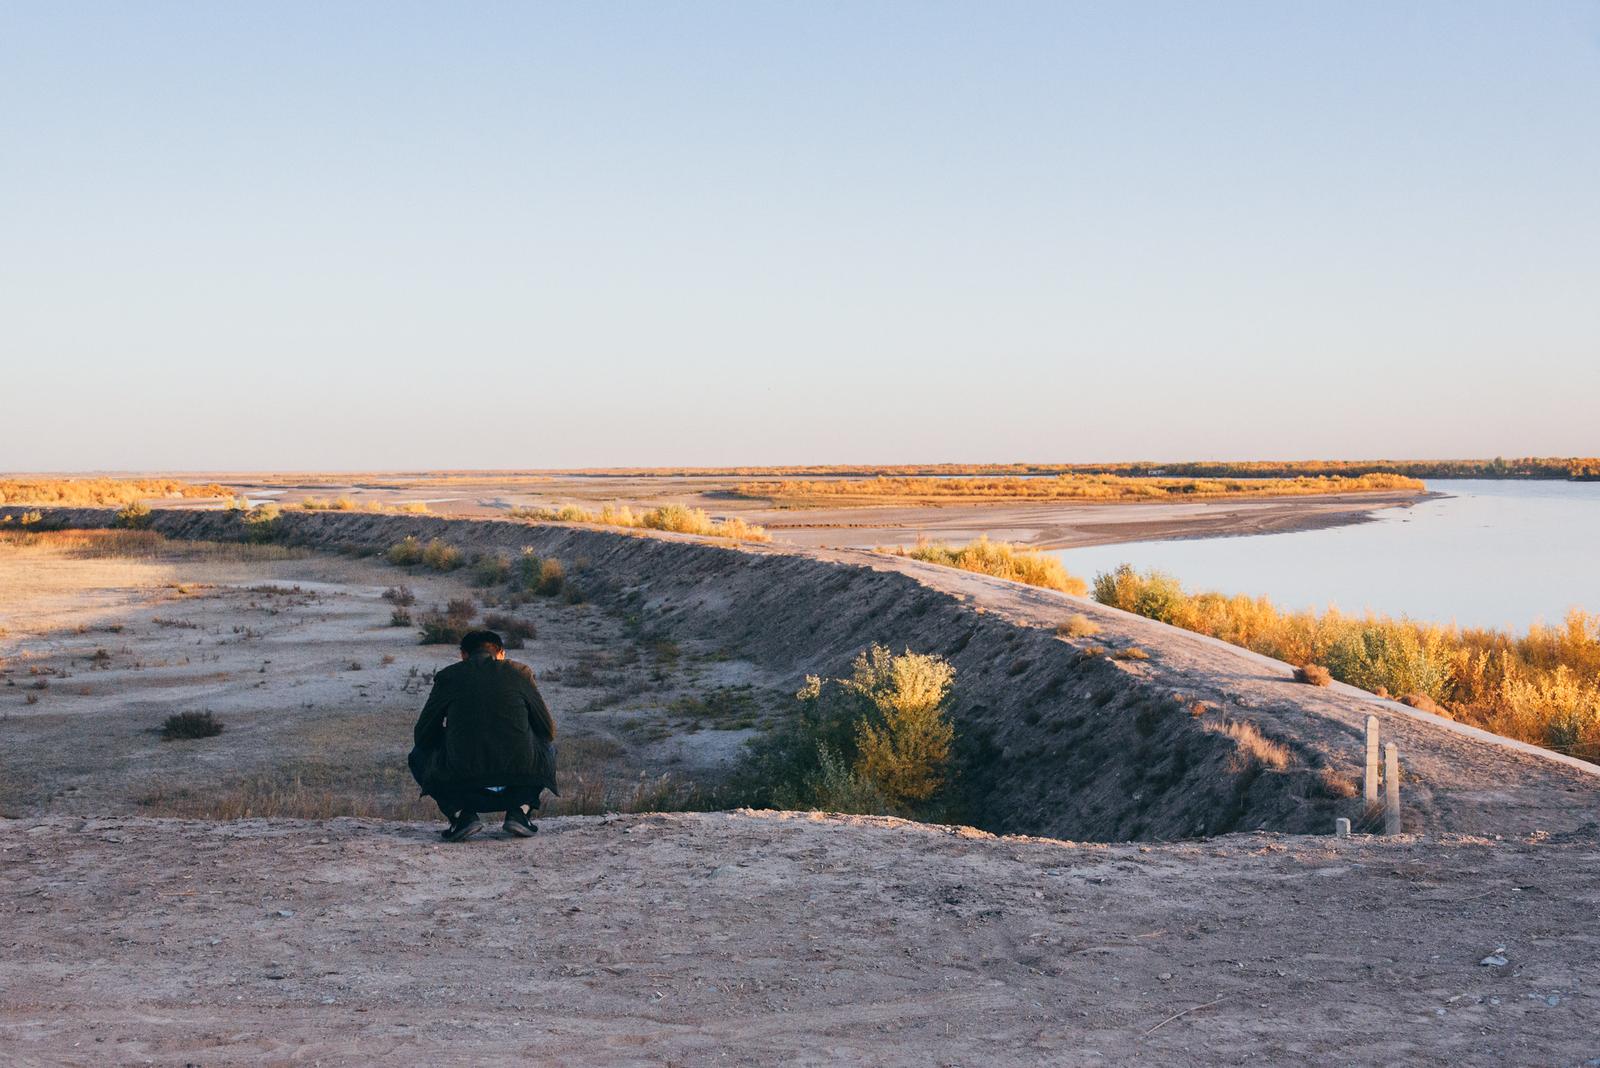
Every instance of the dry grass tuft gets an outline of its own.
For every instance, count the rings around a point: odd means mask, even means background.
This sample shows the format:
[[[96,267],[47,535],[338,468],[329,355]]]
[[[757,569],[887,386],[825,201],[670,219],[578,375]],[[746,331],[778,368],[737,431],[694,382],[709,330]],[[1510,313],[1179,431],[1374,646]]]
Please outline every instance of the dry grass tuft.
[[[1327,668],[1316,664],[1306,664],[1294,668],[1294,677],[1296,681],[1314,686],[1325,687],[1331,685],[1332,677]]]
[[[1422,693],[1409,693],[1399,698],[1400,702],[1406,705],[1428,713],[1446,718],[1453,718],[1442,706],[1427,695]]]
[[[1291,761],[1291,753],[1284,744],[1267,738],[1252,724],[1240,721],[1231,721],[1218,724],[1204,723],[1203,730],[1224,735],[1234,742],[1241,757],[1254,765],[1280,771],[1287,769]]]
[[[1317,772],[1317,784],[1324,796],[1335,799],[1349,799],[1358,795],[1358,788],[1355,780],[1326,765]]]
[[[1061,637],[1072,638],[1091,637],[1100,633],[1101,629],[1100,625],[1081,613],[1077,613],[1070,616],[1056,627],[1056,634]]]
[[[343,816],[390,819],[437,819],[438,809],[431,801],[417,798],[417,788],[402,760],[390,764],[353,765],[310,761],[236,778],[221,784],[162,788],[140,799],[140,807],[152,815],[219,820],[254,818],[321,819]]]

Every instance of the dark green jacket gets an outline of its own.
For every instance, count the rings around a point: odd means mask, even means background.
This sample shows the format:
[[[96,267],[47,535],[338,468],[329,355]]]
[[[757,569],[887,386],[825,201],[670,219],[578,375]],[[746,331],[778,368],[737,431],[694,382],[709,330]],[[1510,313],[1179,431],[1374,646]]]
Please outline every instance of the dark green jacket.
[[[425,793],[492,786],[546,788],[555,793],[555,723],[536,686],[532,671],[524,664],[480,654],[438,670],[428,699],[415,726],[411,768]]]

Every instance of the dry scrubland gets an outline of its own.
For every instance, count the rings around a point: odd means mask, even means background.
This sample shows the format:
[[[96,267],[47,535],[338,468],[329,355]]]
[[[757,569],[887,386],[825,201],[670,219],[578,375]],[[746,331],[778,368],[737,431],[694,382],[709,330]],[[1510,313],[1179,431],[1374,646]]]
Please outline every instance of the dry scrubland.
[[[1280,479],[1216,479],[1136,477],[1116,475],[1063,474],[1052,477],[1012,478],[902,478],[880,477],[868,480],[752,482],[739,484],[736,492],[744,497],[787,503],[821,502],[838,504],[856,501],[875,504],[890,502],[951,503],[1003,500],[1055,501],[1070,500],[1118,502],[1182,499],[1308,496],[1404,490],[1422,492],[1426,487],[1420,480],[1392,474],[1369,474],[1357,476],[1314,476]]]
[[[0,479],[0,505],[32,505],[68,507],[121,505],[141,500],[187,498],[226,498],[232,496],[232,490],[216,483],[197,484],[169,479]]]
[[[674,642],[588,605],[557,560],[533,561],[534,581],[521,597],[488,587],[484,563],[460,570],[461,554],[423,544],[412,568],[267,542],[171,541],[150,530],[26,531],[0,535],[0,815],[59,810],[234,818],[251,816],[428,818],[436,811],[419,800],[403,763],[413,721],[435,670],[455,657],[450,643],[469,625],[495,625],[528,649],[512,653],[533,665],[562,725],[562,798],[550,801],[550,812],[592,812],[681,805],[702,782],[718,782],[746,740],[793,692],[773,689],[768,675],[702,644]],[[220,735],[191,741],[165,741],[159,732],[170,716],[209,714],[224,728]]]

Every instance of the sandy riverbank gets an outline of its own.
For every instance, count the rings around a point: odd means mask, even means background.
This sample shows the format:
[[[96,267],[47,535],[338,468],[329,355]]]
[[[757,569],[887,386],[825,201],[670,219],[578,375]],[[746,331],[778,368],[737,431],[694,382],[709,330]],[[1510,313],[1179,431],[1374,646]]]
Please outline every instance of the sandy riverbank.
[[[1410,506],[1429,497],[1412,491],[1251,499],[1207,499],[1190,502],[986,502],[969,504],[782,507],[733,495],[740,478],[555,475],[498,480],[492,477],[449,479],[361,479],[276,477],[269,481],[242,475],[228,477],[248,495],[292,505],[306,499],[345,496],[359,504],[395,505],[424,500],[436,515],[491,518],[517,507],[545,507],[571,503],[594,507],[611,502],[637,505],[682,504],[763,525],[782,543],[807,546],[866,547],[915,543],[920,537],[961,542],[981,535],[1046,548],[1068,548],[1133,541],[1233,536],[1317,529],[1366,521],[1376,509]]]

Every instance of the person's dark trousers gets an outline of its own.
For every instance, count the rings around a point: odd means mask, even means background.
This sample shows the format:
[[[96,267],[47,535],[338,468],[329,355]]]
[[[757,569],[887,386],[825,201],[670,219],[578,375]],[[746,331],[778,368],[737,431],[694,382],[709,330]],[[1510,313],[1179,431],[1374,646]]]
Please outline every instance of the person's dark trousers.
[[[452,821],[460,812],[508,812],[515,808],[527,807],[531,812],[537,810],[540,805],[540,790],[521,787],[510,787],[497,791],[484,789],[449,791],[441,790],[433,796],[444,816]]]

